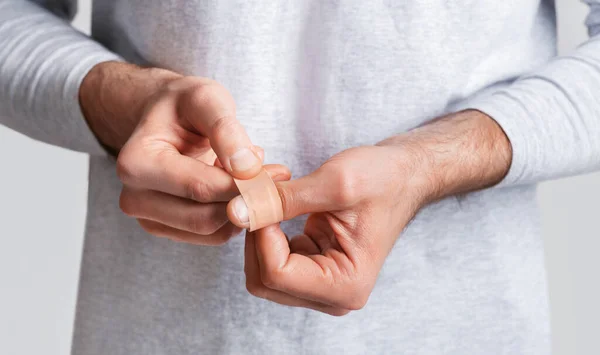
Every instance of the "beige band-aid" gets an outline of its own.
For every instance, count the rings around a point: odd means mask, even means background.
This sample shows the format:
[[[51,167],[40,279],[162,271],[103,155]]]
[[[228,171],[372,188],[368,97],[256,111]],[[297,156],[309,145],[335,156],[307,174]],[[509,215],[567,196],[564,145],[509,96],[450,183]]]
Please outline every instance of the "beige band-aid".
[[[253,231],[281,221],[283,220],[283,213],[281,199],[274,183],[264,168],[257,176],[252,179],[246,180],[242,180],[234,179],[235,183],[240,191],[241,195],[245,202],[248,208],[250,231]]]

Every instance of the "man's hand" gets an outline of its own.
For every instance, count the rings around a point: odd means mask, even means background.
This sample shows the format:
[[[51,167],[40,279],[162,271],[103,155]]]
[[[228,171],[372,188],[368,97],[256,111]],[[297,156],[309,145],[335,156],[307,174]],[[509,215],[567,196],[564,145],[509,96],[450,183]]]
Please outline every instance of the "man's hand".
[[[501,129],[492,119],[477,111],[466,111],[441,119],[403,135],[391,138],[376,145],[350,149],[335,155],[313,173],[300,179],[276,183],[283,203],[284,219],[290,219],[302,214],[310,214],[302,234],[294,237],[289,241],[277,224],[246,235],[245,266],[247,288],[252,294],[281,304],[310,308],[334,315],[342,315],[364,307],[375,284],[379,272],[397,237],[419,210],[428,203],[449,195],[488,187],[500,181],[510,167],[511,153],[510,144]],[[230,212],[244,208],[243,198],[237,196],[229,205]],[[239,220],[232,220],[237,226],[244,226]]]
[[[117,162],[117,173],[124,185],[120,200],[121,209],[127,214],[136,218],[144,229],[155,235],[196,244],[220,245],[241,231],[228,221],[225,204],[238,193],[232,177],[246,179],[254,177],[262,167],[263,151],[252,144],[244,129],[236,119],[234,100],[227,90],[215,81],[196,77],[184,77],[161,69],[144,69],[122,63],[105,63],[92,71],[84,81],[80,93],[80,101],[87,120],[101,142],[114,151],[120,151]],[[290,176],[289,170],[279,164],[265,167],[274,180],[287,180]]]

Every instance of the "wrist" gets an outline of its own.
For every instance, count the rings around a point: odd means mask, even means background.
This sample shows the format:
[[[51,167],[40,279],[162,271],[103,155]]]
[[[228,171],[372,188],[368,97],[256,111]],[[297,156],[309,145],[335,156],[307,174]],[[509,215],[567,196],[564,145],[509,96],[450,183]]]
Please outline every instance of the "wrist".
[[[170,71],[156,68],[144,68],[131,64],[119,62],[102,62],[93,67],[83,80],[79,92],[79,101],[82,112],[88,124],[100,142],[109,150],[115,153],[123,146],[133,131],[141,117],[144,108],[148,101],[152,97],[171,81],[181,76]]]
[[[473,110],[467,110],[442,117],[408,132],[382,141],[377,145],[389,145],[398,147],[398,166],[402,169],[409,169],[410,183],[412,189],[417,191],[424,204],[452,195],[483,189],[498,184],[508,172],[513,157],[510,142],[502,129],[492,118],[481,112]]]

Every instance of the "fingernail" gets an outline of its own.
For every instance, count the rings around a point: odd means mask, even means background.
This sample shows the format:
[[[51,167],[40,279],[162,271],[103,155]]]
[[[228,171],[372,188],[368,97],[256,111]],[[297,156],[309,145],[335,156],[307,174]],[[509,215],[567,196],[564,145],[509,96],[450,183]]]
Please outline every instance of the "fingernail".
[[[242,148],[235,153],[230,157],[230,166],[232,171],[241,172],[246,171],[252,169],[255,165],[260,164],[259,160],[256,156],[250,149],[246,148]]]
[[[234,212],[239,222],[243,223],[243,224],[247,225],[249,224],[249,220],[248,209],[246,204],[242,196],[238,196],[234,198],[233,206]]]

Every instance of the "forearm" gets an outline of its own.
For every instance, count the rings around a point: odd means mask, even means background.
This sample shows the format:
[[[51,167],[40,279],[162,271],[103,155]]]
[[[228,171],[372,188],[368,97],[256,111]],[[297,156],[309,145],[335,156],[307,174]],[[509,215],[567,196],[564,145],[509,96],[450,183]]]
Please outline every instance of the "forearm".
[[[600,170],[600,68],[600,0],[590,0],[589,3],[594,5],[587,22],[591,34],[595,36],[567,55],[557,57],[534,72],[522,76],[511,85],[490,95],[482,96],[467,103],[461,107],[476,109],[486,113],[500,124],[511,142],[513,150],[513,157],[511,167],[501,185],[528,184]]]
[[[387,139],[377,145],[392,145],[398,147],[398,168],[402,170],[410,169],[413,184],[426,203],[452,195],[478,190],[492,186],[500,182],[507,173],[511,164],[512,150],[510,142],[498,124],[488,116],[476,110],[467,110],[442,117],[411,131]]]
[[[79,100],[85,119],[100,142],[110,151],[115,154],[119,151],[128,139],[142,116],[144,107],[149,99],[165,86],[169,82],[182,76],[170,71],[156,68],[142,68],[131,64],[119,62],[103,62],[93,68],[84,79],[79,90]]]
[[[600,0],[586,0],[592,7],[587,22],[592,38],[568,55],[555,58],[549,63],[535,72],[521,77],[508,87],[492,94],[469,100],[461,107],[473,108],[437,120],[408,133],[387,140],[400,143],[414,151],[419,167],[414,171],[423,172],[425,180],[430,180],[425,191],[432,190],[431,196],[435,199],[496,185],[530,184],[550,179],[589,172],[600,169],[600,101],[597,96],[600,91]]]

